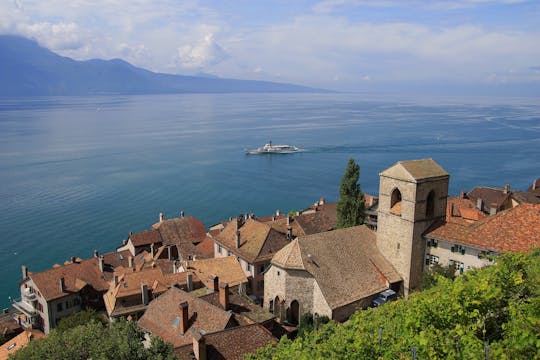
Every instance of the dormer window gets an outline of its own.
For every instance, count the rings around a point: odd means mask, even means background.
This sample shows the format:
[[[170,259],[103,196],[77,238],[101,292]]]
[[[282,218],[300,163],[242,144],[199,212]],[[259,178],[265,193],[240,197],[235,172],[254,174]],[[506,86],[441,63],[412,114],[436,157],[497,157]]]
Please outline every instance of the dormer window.
[[[401,192],[396,187],[392,192],[391,196],[390,213],[396,215],[401,216],[401,211],[402,199]]]

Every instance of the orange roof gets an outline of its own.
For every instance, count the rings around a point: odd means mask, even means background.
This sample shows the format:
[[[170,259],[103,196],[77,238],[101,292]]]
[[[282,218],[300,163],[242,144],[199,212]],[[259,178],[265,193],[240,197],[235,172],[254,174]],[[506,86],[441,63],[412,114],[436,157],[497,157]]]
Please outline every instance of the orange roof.
[[[447,222],[435,228],[427,233],[426,237],[443,240],[497,252],[526,252],[532,248],[540,246],[540,204],[528,204],[524,203],[515,207],[492,216],[486,217],[470,225],[465,225],[451,222]]]
[[[205,237],[203,241],[196,245],[197,249],[202,253],[206,255],[210,255],[213,256],[214,252],[214,241],[213,239],[209,237]]]
[[[162,241],[160,234],[157,230],[153,229],[152,229],[150,230],[149,230],[134,234],[130,235],[130,237],[129,238],[134,246],[140,246],[161,243]]]
[[[236,254],[252,263],[256,261],[265,260],[270,260],[273,255],[289,242],[285,234],[277,231],[267,224],[258,221],[254,219],[247,219],[244,224],[238,227],[238,221],[231,221],[219,235],[214,240],[223,245]],[[238,230],[240,231],[240,246],[236,248],[235,238]]]
[[[13,354],[20,349],[28,345],[28,343],[32,340],[43,338],[45,337],[45,334],[40,331],[36,330],[25,330],[25,331],[0,346],[0,360],[4,360],[8,358],[11,354]]]
[[[218,276],[220,282],[227,283],[231,287],[247,282],[247,278],[237,259],[233,256],[217,258],[189,261],[189,269],[195,273],[199,279],[205,281],[211,276]]]
[[[217,307],[182,290],[173,287],[169,290],[150,303],[146,311],[138,323],[140,327],[147,331],[151,332],[153,336],[158,336],[177,347],[192,343],[192,328],[202,331],[208,334],[225,329],[229,324],[232,314]],[[185,301],[188,303],[188,317],[189,321],[188,330],[183,334],[180,332],[179,323],[181,316],[179,308],[179,304]]]
[[[477,205],[471,200],[462,196],[457,196],[455,197],[449,197],[447,200],[446,221],[449,222],[466,225],[472,223],[487,216],[475,206]]]
[[[206,236],[206,229],[203,223],[199,220],[191,216],[174,218],[164,220],[153,225],[153,228],[159,231],[164,245],[179,244],[187,242],[192,243],[197,243],[202,241]]]

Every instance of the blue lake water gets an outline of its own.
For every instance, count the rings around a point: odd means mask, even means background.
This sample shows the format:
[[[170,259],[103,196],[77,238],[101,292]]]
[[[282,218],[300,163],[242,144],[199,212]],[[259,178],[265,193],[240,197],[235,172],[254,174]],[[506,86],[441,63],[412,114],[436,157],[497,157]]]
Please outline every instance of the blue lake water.
[[[22,263],[28,265],[31,272],[43,270],[72,256],[91,257],[93,249],[110,252],[130,233],[149,229],[162,211],[166,217],[178,216],[181,209],[210,225],[244,211],[266,216],[279,208],[282,212],[307,207],[323,195],[331,201],[337,199],[339,182],[348,159],[353,157],[361,166],[360,184],[365,193],[378,193],[378,173],[399,160],[432,157],[451,174],[450,194],[479,185],[502,187],[507,182],[514,188],[526,189],[540,173],[540,99],[431,99],[399,100],[347,94],[272,95],[229,94],[225,95],[178,95],[38,98],[30,99],[0,99],[0,247],[0,305],[7,306],[9,295],[17,297]],[[302,145],[305,152],[290,155],[256,156],[243,154],[245,150],[268,142]]]

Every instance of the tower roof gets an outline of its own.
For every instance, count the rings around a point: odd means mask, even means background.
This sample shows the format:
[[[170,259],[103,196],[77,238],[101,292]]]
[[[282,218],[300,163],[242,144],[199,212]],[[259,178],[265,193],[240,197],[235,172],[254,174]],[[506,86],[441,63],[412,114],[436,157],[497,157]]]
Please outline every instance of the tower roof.
[[[448,177],[449,175],[444,169],[431,158],[426,159],[412,160],[400,161],[382,172],[380,175],[392,178],[416,182],[424,179],[442,177]]]

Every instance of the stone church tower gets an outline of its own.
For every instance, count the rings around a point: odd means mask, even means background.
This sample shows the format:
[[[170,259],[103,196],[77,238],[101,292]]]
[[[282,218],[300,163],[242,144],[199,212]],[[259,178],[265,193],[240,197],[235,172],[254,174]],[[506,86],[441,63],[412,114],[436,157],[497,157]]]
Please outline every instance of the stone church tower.
[[[419,287],[422,276],[425,252],[425,241],[422,234],[436,221],[445,219],[449,177],[448,173],[432,159],[401,161],[380,173],[380,182],[378,215],[377,246],[385,258],[392,264],[403,279],[403,290],[405,295]]]

